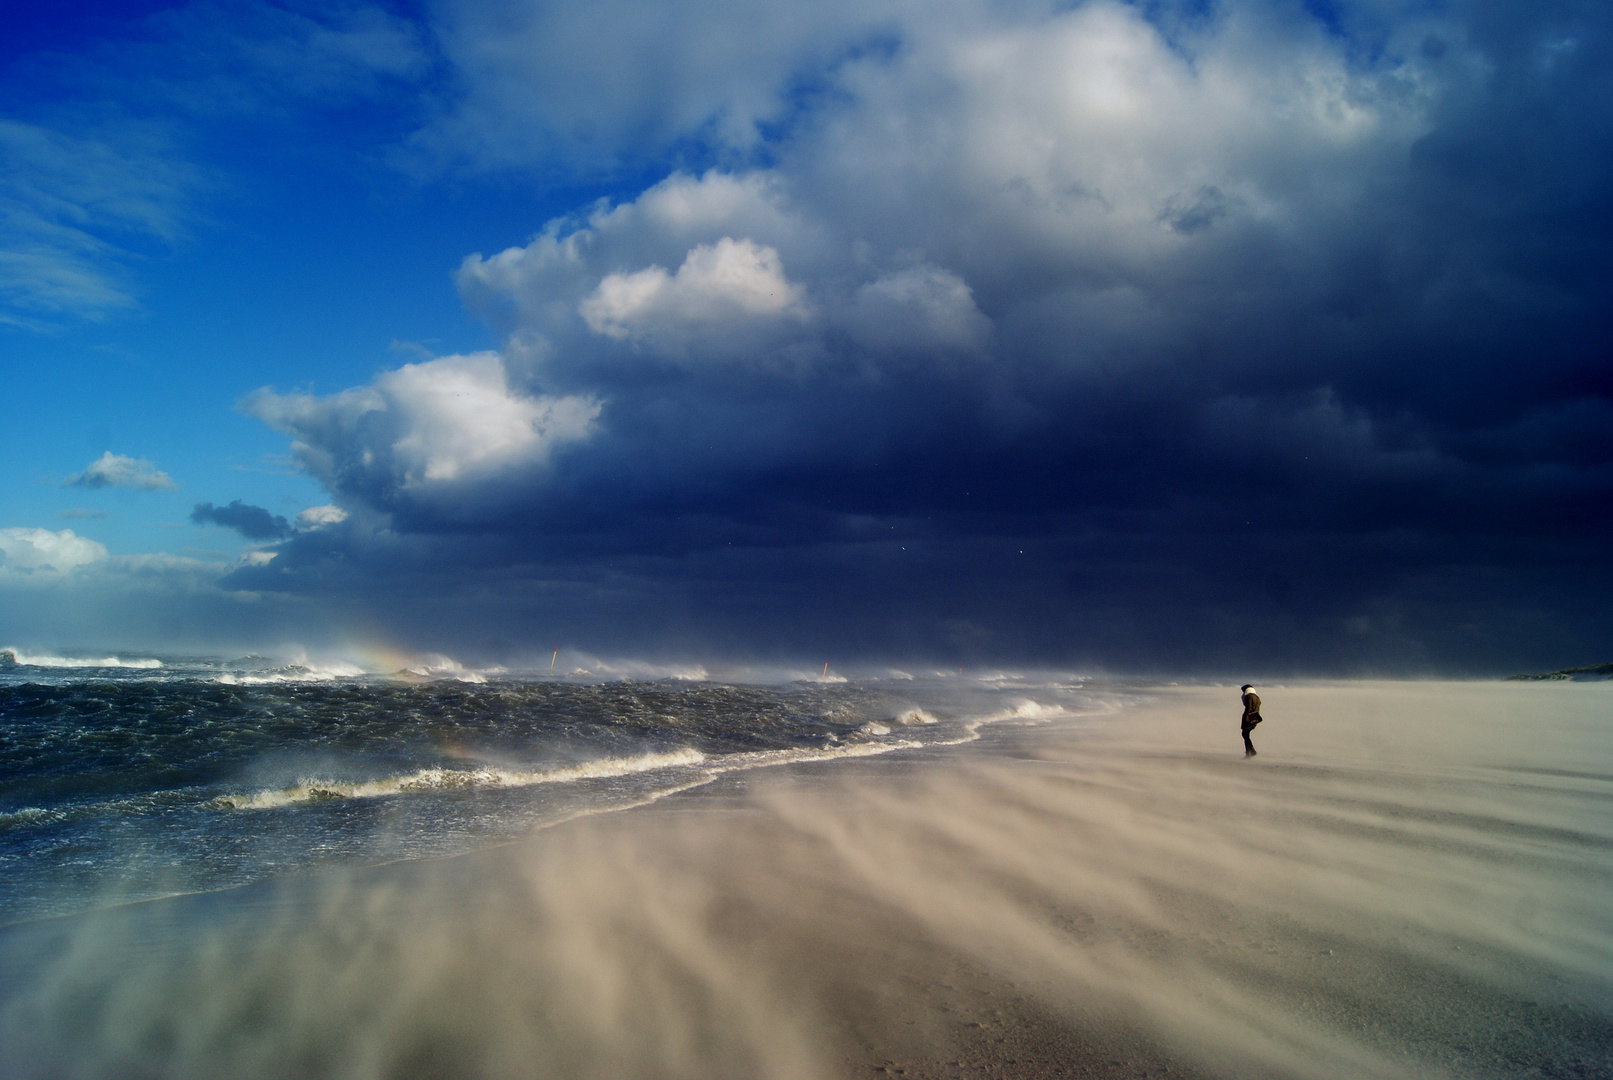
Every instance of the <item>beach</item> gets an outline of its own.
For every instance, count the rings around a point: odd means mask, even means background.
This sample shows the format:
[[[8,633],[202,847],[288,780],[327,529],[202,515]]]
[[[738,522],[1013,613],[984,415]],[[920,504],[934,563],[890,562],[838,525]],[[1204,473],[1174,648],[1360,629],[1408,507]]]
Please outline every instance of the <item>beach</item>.
[[[634,809],[577,817],[504,845],[458,856],[316,873],[15,925],[0,932],[0,1043],[11,1076],[520,1077],[1421,1077],[1613,1077],[1613,683],[1351,682],[1260,686],[1267,721],[1254,733],[1260,756],[1243,758],[1236,687],[1128,685],[1111,711],[988,725],[974,743],[734,772]]]

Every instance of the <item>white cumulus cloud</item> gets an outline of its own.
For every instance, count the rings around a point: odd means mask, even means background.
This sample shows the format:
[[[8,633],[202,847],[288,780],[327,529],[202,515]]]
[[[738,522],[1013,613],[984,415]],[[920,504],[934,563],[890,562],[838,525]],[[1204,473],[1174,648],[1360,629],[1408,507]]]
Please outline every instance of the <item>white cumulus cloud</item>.
[[[295,523],[299,529],[314,529],[342,522],[349,516],[346,510],[334,505],[323,505],[306,508],[295,516]]]
[[[784,279],[783,265],[812,267],[819,260],[806,225],[788,206],[776,177],[758,173],[738,175],[714,171],[699,177],[676,173],[620,206],[595,209],[585,216],[552,219],[532,242],[487,256],[472,255],[463,262],[456,281],[467,304],[507,328],[579,349],[608,326],[626,336],[631,326],[617,315],[649,314],[633,305],[681,292],[710,294],[725,272],[741,280],[768,274],[770,252],[775,286]],[[680,266],[676,277],[663,268]]]
[[[590,213],[585,219],[555,219],[528,245],[465,260],[457,279],[466,303],[510,332],[508,354],[539,361],[534,377],[564,376],[586,383],[600,373],[624,371],[634,357],[680,360],[722,359],[758,370],[805,372],[851,344],[864,364],[877,369],[885,356],[982,350],[991,336],[991,322],[976,303],[972,286],[959,271],[922,256],[922,247],[903,244],[885,253],[789,194],[789,176],[781,170],[733,174],[713,170],[699,177],[675,174],[626,203]]]
[[[581,313],[593,331],[615,338],[637,337],[653,341],[675,340],[702,327],[724,327],[740,321],[807,317],[808,311],[803,290],[786,278],[778,250],[746,239],[721,238],[715,245],[699,245],[690,250],[675,275],[657,265],[632,273],[607,274],[580,306]]]
[[[332,490],[383,491],[430,488],[460,481],[485,480],[507,470],[545,463],[554,448],[589,436],[602,404],[588,396],[529,396],[510,387],[502,360],[493,352],[444,357],[382,373],[369,385],[325,397],[258,390],[242,403],[249,413],[294,437],[293,449],[304,466]]]
[[[37,528],[0,528],[0,573],[8,575],[64,575],[78,567],[104,562],[108,557],[108,551],[101,543],[77,535],[71,530],[54,531]]]
[[[141,490],[171,490],[178,487],[168,474],[156,468],[152,462],[106,451],[83,470],[66,478],[65,485],[91,488],[120,487]]]

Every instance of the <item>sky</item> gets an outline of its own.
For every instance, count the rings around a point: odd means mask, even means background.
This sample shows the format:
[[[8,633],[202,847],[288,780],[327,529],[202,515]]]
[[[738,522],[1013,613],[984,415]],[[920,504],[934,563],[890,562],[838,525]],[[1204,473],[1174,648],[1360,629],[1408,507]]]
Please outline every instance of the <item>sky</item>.
[[[27,649],[435,652],[481,664],[535,663],[555,649],[676,661],[831,660],[836,664],[1039,665],[1236,678],[1266,674],[1496,674],[1607,661],[1613,637],[1613,10],[1593,0],[1142,0],[1138,2],[457,0],[387,3],[71,1],[10,13],[0,41],[0,446],[11,466],[0,504],[0,644]]]

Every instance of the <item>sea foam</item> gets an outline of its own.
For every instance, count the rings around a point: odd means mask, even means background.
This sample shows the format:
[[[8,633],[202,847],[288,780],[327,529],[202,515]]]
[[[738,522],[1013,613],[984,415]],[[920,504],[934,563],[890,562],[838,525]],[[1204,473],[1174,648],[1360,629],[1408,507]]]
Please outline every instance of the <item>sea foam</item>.
[[[366,674],[365,670],[351,663],[332,662],[318,665],[294,664],[271,670],[247,673],[224,673],[215,677],[215,681],[227,685],[254,686],[287,683],[305,683],[334,681],[338,679],[359,678]]]
[[[213,802],[220,809],[265,809],[344,798],[370,798],[410,793],[504,787],[518,787],[608,778],[671,768],[698,765],[706,761],[705,753],[687,749],[617,758],[602,758],[562,767],[528,771],[493,769],[464,769],[428,768],[401,775],[354,782],[308,779],[294,785],[242,795],[222,795]]]
[[[162,661],[152,658],[122,659],[115,656],[99,658],[82,658],[26,653],[13,648],[0,649],[0,664],[8,657],[14,665],[53,668],[113,668],[136,669],[159,669],[164,666]]]

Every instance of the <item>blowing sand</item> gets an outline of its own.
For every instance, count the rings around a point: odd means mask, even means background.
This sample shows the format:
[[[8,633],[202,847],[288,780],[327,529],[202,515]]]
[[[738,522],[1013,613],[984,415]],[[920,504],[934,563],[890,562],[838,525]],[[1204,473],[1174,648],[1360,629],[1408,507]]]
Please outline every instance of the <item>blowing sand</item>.
[[[1347,683],[1259,688],[1266,703],[1256,759],[1242,757],[1235,688],[1141,690],[1142,702],[1104,716],[989,732],[961,750],[744,774],[637,811],[571,822],[513,846],[438,862],[352,871],[15,927],[0,934],[0,1056],[12,1076],[797,1078],[870,1077],[1610,1077],[1613,1066],[1613,684]]]

